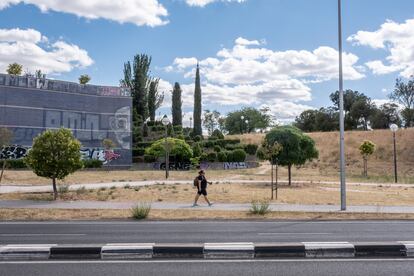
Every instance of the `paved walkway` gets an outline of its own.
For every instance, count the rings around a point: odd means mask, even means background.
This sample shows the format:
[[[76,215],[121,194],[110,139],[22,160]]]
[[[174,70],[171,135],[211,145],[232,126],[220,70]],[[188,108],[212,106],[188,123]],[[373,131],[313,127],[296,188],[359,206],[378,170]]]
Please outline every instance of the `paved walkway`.
[[[135,202],[113,202],[91,201],[39,201],[17,200],[0,200],[0,208],[17,208],[40,209],[129,209],[137,203]],[[230,204],[220,203],[214,204],[209,208],[201,199],[199,207],[192,207],[192,203],[177,203],[157,202],[151,203],[153,209],[199,210],[213,210],[236,211],[246,211],[250,209],[251,204]],[[271,204],[270,207],[272,211],[287,211],[310,212],[336,212],[340,210],[340,206],[334,205],[307,205],[285,204]],[[345,212],[354,213],[356,212],[361,213],[414,213],[414,206],[348,206],[347,211]]]
[[[69,185],[69,190],[75,190],[85,186],[89,189],[109,188],[114,186],[117,187],[123,187],[127,185],[134,187],[143,186],[165,184],[165,185],[184,184],[193,185],[193,180],[150,180],[148,181],[131,181],[119,182],[99,183],[75,184]],[[52,192],[52,185],[0,185],[0,193],[21,193],[44,192]],[[347,183],[347,186],[352,186],[395,187],[414,187],[414,184],[405,184],[383,183],[364,183],[355,182],[353,183]],[[221,180],[217,181],[213,180],[213,184],[268,184],[270,181],[256,180],[240,180],[232,179],[230,180]],[[292,181],[292,184],[316,184],[339,185],[339,182],[329,181]],[[280,184],[287,184],[287,181],[279,181]]]

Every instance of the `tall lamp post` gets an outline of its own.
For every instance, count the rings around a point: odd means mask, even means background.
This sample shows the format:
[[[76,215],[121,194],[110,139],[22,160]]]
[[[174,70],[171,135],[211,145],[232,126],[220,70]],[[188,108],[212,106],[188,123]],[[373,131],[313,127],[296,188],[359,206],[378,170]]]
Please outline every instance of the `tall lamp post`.
[[[241,119],[240,122],[240,131],[242,135],[243,133],[243,122],[245,117],[243,115],[239,118]]]
[[[341,4],[341,0],[338,0],[338,29],[339,67],[339,102],[340,124],[340,180],[341,202],[341,209],[342,211],[346,210],[346,192],[345,171],[345,160],[344,137],[344,104],[343,81],[343,76],[342,53],[342,19]]]
[[[165,170],[165,174],[167,180],[169,176],[169,151],[167,138],[168,134],[168,126],[170,123],[170,121],[166,114],[164,116],[161,121],[162,121],[162,123],[165,127],[165,163],[166,165]]]
[[[391,124],[390,127],[391,132],[392,130],[393,135],[393,139],[394,157],[394,174],[395,182],[396,184],[398,180],[397,175],[397,160],[396,143],[396,133],[398,130],[398,126],[395,124]]]
[[[249,133],[249,120],[246,119],[245,121],[246,125],[246,133]]]

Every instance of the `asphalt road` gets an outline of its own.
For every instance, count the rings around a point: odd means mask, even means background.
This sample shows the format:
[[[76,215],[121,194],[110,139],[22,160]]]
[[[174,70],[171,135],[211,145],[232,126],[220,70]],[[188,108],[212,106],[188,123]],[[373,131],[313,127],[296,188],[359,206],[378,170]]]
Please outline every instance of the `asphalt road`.
[[[0,222],[0,244],[10,244],[71,243],[75,244],[94,243],[136,243],[143,242],[176,243],[231,242],[266,242],[347,241],[351,242],[362,241],[414,241],[414,221],[297,221],[283,222],[237,221],[191,221],[173,222],[149,221],[144,222],[126,221],[110,221],[104,222]]]
[[[393,275],[414,275],[414,260],[410,259],[401,260],[389,259],[354,260],[340,260],[330,259],[324,260],[320,259],[318,260],[272,260],[258,261],[254,260],[246,261],[230,260],[216,261],[194,260],[172,261],[117,261],[91,261],[87,262],[71,261],[63,261],[53,262],[49,261],[41,262],[12,262],[0,263],[0,275],[25,275],[30,276],[59,275],[63,276],[94,275],[106,276],[121,275],[155,275],[159,276],[206,275],[210,276],[235,275],[322,275],[336,276],[343,275],[349,276],[352,275],[374,275],[378,276],[382,275],[386,276]]]

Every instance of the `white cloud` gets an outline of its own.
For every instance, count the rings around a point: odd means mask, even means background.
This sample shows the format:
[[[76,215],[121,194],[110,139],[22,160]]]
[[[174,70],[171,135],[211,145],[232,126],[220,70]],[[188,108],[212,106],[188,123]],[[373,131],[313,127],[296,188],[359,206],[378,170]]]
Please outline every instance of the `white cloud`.
[[[86,50],[82,49],[76,45],[67,43],[61,40],[50,43],[46,37],[36,30],[30,29],[23,30],[21,29],[0,29],[0,71],[5,71],[9,63],[16,62],[22,64],[26,70],[33,73],[35,70],[39,69],[48,74],[68,72],[75,68],[81,68],[89,66],[93,64],[93,60],[89,56]]]
[[[373,72],[375,74],[381,75],[399,71],[402,76],[407,78],[414,74],[414,19],[410,19],[400,24],[389,20],[382,24],[378,30],[370,32],[368,31],[359,31],[355,34],[349,37],[348,41],[353,42],[357,45],[367,46],[376,49],[382,49],[388,52],[389,54],[386,58],[386,64],[380,60],[376,60],[365,63]]]
[[[227,3],[234,2],[241,3],[246,1],[248,0],[185,0],[188,5],[191,6],[203,7],[214,2],[229,2]]]
[[[145,25],[153,27],[163,25],[168,23],[168,21],[164,19],[168,14],[167,10],[156,0],[123,0],[121,1],[105,0],[38,0],[0,0],[0,10],[20,3],[31,4],[35,5],[43,12],[52,11],[68,13],[89,19],[96,19],[101,18],[123,23],[132,23],[138,25],[138,26]]]
[[[256,40],[248,40],[239,36],[231,49],[224,48],[218,51],[215,57],[209,57],[199,61],[202,79],[203,105],[243,106],[259,106],[264,104],[272,105],[274,114],[283,119],[291,120],[301,112],[312,107],[299,103],[305,101],[311,101],[311,88],[307,84],[313,82],[321,82],[338,78],[338,53],[335,49],[328,47],[320,47],[312,51],[301,50],[274,51],[263,46],[263,42]],[[196,60],[195,56],[185,58],[176,58],[172,64],[166,70],[183,72],[184,76],[194,80]],[[344,78],[350,80],[362,79],[365,75],[357,65],[358,57],[350,53],[344,53]],[[183,95],[184,104],[192,105],[192,98],[194,90],[194,83],[182,85],[184,95],[188,95],[188,99]]]

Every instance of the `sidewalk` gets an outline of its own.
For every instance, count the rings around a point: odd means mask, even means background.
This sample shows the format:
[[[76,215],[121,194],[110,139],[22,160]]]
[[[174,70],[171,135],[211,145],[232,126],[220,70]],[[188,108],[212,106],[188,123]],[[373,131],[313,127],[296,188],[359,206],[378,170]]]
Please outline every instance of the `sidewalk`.
[[[38,201],[16,200],[0,200],[0,208],[16,208],[39,209],[129,209],[137,203],[135,202],[113,202],[91,201]],[[188,204],[182,203],[153,202],[151,205],[153,209],[191,210],[207,210],[240,211],[248,211],[252,204],[237,204],[217,203],[210,207],[207,206],[203,203],[196,207],[192,207],[192,203],[190,201]],[[275,203],[270,205],[271,211],[283,211],[306,212],[340,212],[340,205],[308,205],[286,204],[279,204]],[[414,213],[414,206],[375,206],[363,205],[361,206],[348,206],[346,211],[343,213]]]
[[[133,181],[117,182],[101,183],[75,184],[69,185],[69,190],[76,190],[82,187],[89,189],[109,188],[114,186],[117,187],[123,187],[127,185],[134,187],[142,186],[157,185],[161,184],[170,185],[180,184],[193,185],[193,180],[151,180],[149,181]],[[52,192],[52,185],[31,185],[0,185],[0,193],[21,193],[44,192]],[[414,184],[404,184],[382,183],[371,183],[356,182],[352,183],[347,183],[347,186],[367,186],[380,187],[414,187]],[[213,184],[269,184],[269,181],[257,180],[240,180],[232,179],[230,180],[221,180],[217,181],[213,180]],[[316,184],[339,185],[339,182],[329,181],[292,181],[292,185],[299,184]],[[279,181],[279,183],[284,185],[288,183],[287,181]]]

